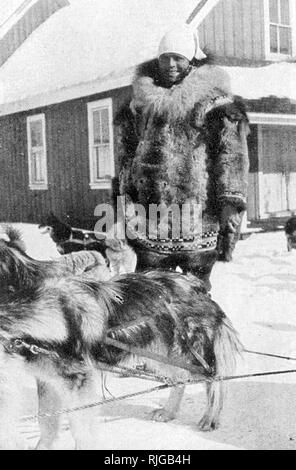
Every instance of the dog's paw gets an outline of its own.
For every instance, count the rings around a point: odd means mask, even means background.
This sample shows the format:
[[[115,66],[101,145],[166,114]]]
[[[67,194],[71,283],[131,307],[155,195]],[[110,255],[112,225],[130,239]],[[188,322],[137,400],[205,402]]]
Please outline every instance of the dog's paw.
[[[37,444],[35,448],[35,450],[40,451],[48,451],[57,450],[58,448],[57,444],[56,446],[56,441],[48,442],[44,442],[44,441],[40,439]]]
[[[166,422],[170,421],[174,419],[174,415],[166,410],[164,409],[155,409],[151,414],[151,420],[159,422]]]
[[[203,417],[198,424],[199,431],[200,430],[204,432],[210,432],[218,428],[219,426],[219,422],[208,421],[210,420],[206,417]]]
[[[39,441],[36,446],[34,450],[39,451],[47,451],[68,450],[72,450],[70,451],[76,450],[75,444],[71,439],[69,443],[68,441],[62,438],[59,438],[55,439],[51,442],[47,442],[40,440]]]

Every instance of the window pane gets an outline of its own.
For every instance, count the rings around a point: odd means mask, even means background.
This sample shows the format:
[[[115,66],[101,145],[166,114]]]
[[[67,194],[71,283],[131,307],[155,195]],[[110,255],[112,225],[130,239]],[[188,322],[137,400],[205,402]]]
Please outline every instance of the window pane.
[[[291,33],[291,29],[289,28],[284,28],[280,27],[279,29],[280,37],[280,53],[290,55],[292,54],[292,48]]]
[[[31,145],[33,147],[39,147],[43,146],[42,135],[42,122],[40,121],[35,121],[30,123],[30,127]]]
[[[99,100],[88,104],[89,133],[90,139],[90,169],[91,187],[92,189],[109,187],[110,181],[114,173],[113,142],[112,111],[112,100],[108,98],[109,99]]]
[[[35,183],[39,183],[44,182],[45,179],[43,174],[42,167],[43,152],[44,151],[41,150],[37,151],[32,151],[31,159],[32,175],[32,182]]]
[[[103,178],[107,178],[111,176],[110,163],[110,151],[109,146],[98,146],[100,147],[95,147],[95,152],[96,170],[95,174],[97,179]]]
[[[108,108],[103,108],[97,110],[93,112],[93,116],[94,138],[94,144],[96,145],[104,143],[109,143],[109,112]]]
[[[278,0],[269,0],[269,8],[270,22],[274,23],[278,23],[279,22],[278,11]]]
[[[101,114],[100,110],[97,110],[93,112],[93,128],[94,140],[94,144],[100,144],[101,142]]]
[[[102,130],[102,142],[106,144],[107,143],[109,143],[109,113],[108,108],[106,108],[101,110],[101,114]]]
[[[276,53],[278,52],[278,48],[277,31],[277,27],[272,25],[270,27],[270,50],[272,53]]]
[[[290,19],[289,4],[289,0],[281,0],[281,21],[279,21],[283,24],[285,24],[289,25],[290,23]]]
[[[32,175],[32,179],[33,181],[31,182],[36,182],[37,167],[36,160],[36,154],[32,153],[31,159]]]

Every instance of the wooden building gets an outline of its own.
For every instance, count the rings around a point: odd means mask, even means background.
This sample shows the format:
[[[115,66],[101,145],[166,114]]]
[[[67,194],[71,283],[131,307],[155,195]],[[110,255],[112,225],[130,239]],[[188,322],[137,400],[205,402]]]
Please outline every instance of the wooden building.
[[[296,122],[295,93],[292,81],[296,74],[296,65],[293,61],[296,49],[296,13],[294,0],[188,0],[181,2],[170,0],[137,2],[133,0],[112,0],[113,9],[94,0],[69,0],[68,5],[49,16],[0,67],[0,220],[9,221],[38,222],[51,210],[64,219],[68,215],[72,224],[88,227],[94,226],[94,209],[98,203],[111,201],[112,177],[117,174],[117,131],[112,119],[131,94],[131,82],[136,64],[155,56],[160,36],[177,21],[186,21],[198,29],[201,46],[215,52],[218,62],[229,72],[235,93],[246,99],[251,125],[251,133],[249,138],[250,172],[248,206],[248,218],[254,220],[288,214],[296,210]],[[277,76],[282,76],[284,80],[276,80]],[[159,14],[155,21],[155,10]]]

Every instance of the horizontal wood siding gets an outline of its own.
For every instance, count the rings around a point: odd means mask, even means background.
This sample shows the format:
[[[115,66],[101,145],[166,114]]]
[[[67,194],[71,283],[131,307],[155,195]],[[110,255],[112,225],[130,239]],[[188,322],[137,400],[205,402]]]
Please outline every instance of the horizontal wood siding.
[[[92,190],[89,186],[88,126],[87,121],[87,103],[112,96],[114,117],[131,93],[129,87],[106,93],[72,101],[6,117],[0,118],[0,220],[7,221],[38,223],[51,210],[64,219],[68,215],[72,224],[92,228],[95,220],[93,214],[97,204],[111,201],[111,190]],[[26,121],[28,115],[44,113],[46,122],[47,160],[48,172],[48,190],[29,190]],[[117,130],[115,126],[114,131],[114,146],[116,174],[118,170],[117,157]]]
[[[32,32],[50,16],[59,9],[69,4],[67,0],[41,0],[33,5],[16,24],[12,26],[12,27],[0,41],[0,66],[4,63]]]
[[[199,27],[199,35],[201,46],[212,51],[219,57],[254,60],[264,60],[264,23],[263,0],[221,0]]]

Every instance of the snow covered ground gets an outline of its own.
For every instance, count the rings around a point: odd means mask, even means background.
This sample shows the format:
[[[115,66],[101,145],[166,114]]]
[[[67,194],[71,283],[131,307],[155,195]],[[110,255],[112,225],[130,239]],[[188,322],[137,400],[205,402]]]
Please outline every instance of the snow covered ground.
[[[192,385],[188,387],[177,419],[169,423],[157,423],[149,420],[148,414],[165,401],[169,391],[162,391],[114,403],[93,411],[98,414],[96,448],[108,450],[133,449],[209,449],[296,449],[296,374],[287,374],[236,380],[229,383],[229,394],[224,408],[220,430],[209,433],[201,433],[196,426],[204,406],[205,394],[202,386]],[[239,332],[246,349],[296,357],[296,252],[287,253],[284,232],[253,234],[247,239],[238,243],[232,263],[217,263],[212,274],[212,296],[223,308]],[[237,374],[296,369],[296,362],[246,354],[238,365]],[[55,247],[47,235],[40,235],[37,226],[21,225],[30,256],[42,259],[58,256]],[[152,387],[156,383],[126,378],[116,378],[108,380],[108,388],[113,395],[118,396]],[[25,384],[25,414],[32,414],[36,408],[35,392],[32,384]],[[21,426],[32,447],[38,440],[38,426],[36,422]],[[72,444],[66,426],[60,445],[61,449]]]

